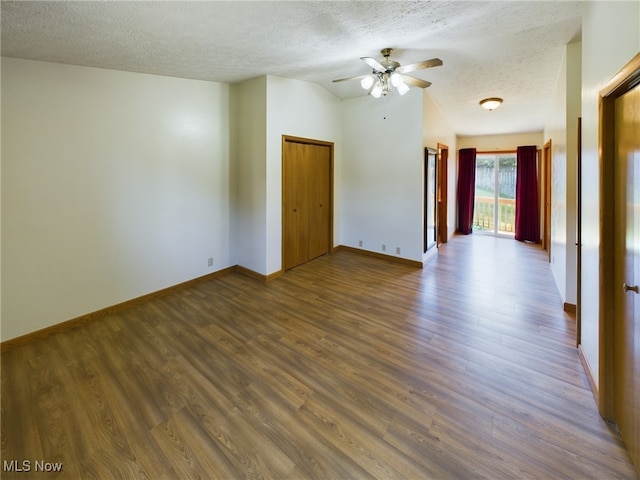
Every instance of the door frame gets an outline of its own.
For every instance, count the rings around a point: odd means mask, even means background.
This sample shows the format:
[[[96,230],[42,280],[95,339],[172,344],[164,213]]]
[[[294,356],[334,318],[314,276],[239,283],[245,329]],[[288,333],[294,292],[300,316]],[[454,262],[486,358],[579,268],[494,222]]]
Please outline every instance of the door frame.
[[[329,178],[329,209],[328,242],[329,248],[328,250],[330,254],[335,251],[333,234],[334,214],[334,142],[287,135],[282,135],[281,150],[281,251],[281,272],[284,272],[285,246],[284,238],[285,236],[285,225],[284,221],[285,215],[285,192],[287,187],[284,173],[285,154],[286,150],[285,145],[288,142],[329,147],[330,151]]]
[[[437,216],[437,247],[448,241],[448,166],[449,146],[439,143],[437,145],[437,165],[436,169],[438,177],[437,184],[437,203],[438,207]]]
[[[543,179],[543,194],[542,198],[543,206],[543,244],[543,248],[547,251],[548,263],[551,263],[551,214],[552,176],[551,172],[552,158],[552,140],[550,139],[543,147],[543,163],[542,161],[544,172],[542,177]]]
[[[613,234],[615,230],[614,213],[616,207],[615,196],[615,174],[616,152],[614,119],[615,115],[615,101],[640,83],[640,52],[616,74],[599,93],[598,127],[600,194],[599,231],[600,235],[599,260],[601,274],[599,292],[599,370],[597,396],[599,412],[603,418],[613,421],[615,416],[614,403],[614,352],[615,346],[614,323],[610,313],[615,311],[615,271],[614,267],[616,238]]]
[[[581,305],[582,287],[581,277],[582,273],[582,119],[580,116],[577,121],[577,152],[576,185],[577,189],[576,224],[576,347],[581,346],[581,337],[582,309]]]
[[[438,214],[439,212],[437,194],[438,196],[438,150],[428,147],[424,147],[423,182],[423,254],[433,247],[438,247]],[[430,211],[433,215],[433,230],[430,232],[428,220]],[[433,159],[433,177],[431,177],[430,168],[430,164]],[[430,237],[431,233],[433,233],[433,237]]]
[[[499,233],[499,210],[497,202],[499,197],[499,160],[498,155],[513,155],[516,159],[516,173],[517,171],[517,149],[513,150],[498,150],[476,151],[476,157],[483,155],[491,155],[495,156],[494,171],[494,185],[495,189],[494,200],[494,230],[490,232],[484,230],[482,234],[505,238],[515,238],[515,227],[512,235],[507,233]],[[539,161],[541,153],[540,149],[537,149],[537,154],[538,176],[539,176],[540,161]],[[538,182],[538,200],[540,197],[540,182]],[[475,209],[475,194],[474,196],[474,211]],[[514,195],[515,193],[515,184],[514,186]],[[514,219],[514,226],[515,224],[515,217]]]

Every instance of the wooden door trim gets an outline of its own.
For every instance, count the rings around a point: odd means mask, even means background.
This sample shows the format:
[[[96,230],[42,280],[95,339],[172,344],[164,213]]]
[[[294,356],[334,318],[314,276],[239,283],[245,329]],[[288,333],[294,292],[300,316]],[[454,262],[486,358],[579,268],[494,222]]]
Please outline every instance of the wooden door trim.
[[[438,173],[438,181],[437,188],[438,196],[437,200],[438,204],[437,215],[436,219],[438,232],[437,237],[439,241],[438,246],[442,243],[446,243],[449,239],[448,232],[448,171],[449,149],[447,145],[441,143],[437,143],[438,164],[436,170]],[[442,159],[442,154],[443,150],[447,152],[446,158]],[[443,216],[442,213],[444,213],[444,218],[440,218]]]
[[[326,146],[331,147],[333,154],[334,142],[320,140],[294,136],[286,135],[282,135],[282,140],[283,144],[288,141],[289,142],[299,143],[304,144]]]
[[[543,149],[542,162],[544,170],[544,176],[541,176],[543,185],[543,194],[541,199],[543,216],[543,248],[547,250],[548,261],[551,263],[551,199],[552,193],[551,189],[552,183],[551,167],[552,163],[552,141],[551,139],[544,144]]]
[[[330,151],[329,180],[329,218],[328,233],[329,253],[335,252],[333,237],[334,211],[334,151],[335,147],[333,142],[294,136],[288,135],[282,135],[281,150],[281,220],[281,271],[284,272],[285,245],[284,244],[285,229],[284,218],[285,218],[284,205],[285,180],[284,175],[285,149],[285,144],[288,142],[329,147]]]
[[[577,193],[576,232],[576,346],[579,347],[581,343],[582,307],[581,308],[582,285],[581,281],[582,269],[582,119],[580,116],[577,121],[577,164],[576,173],[577,177],[576,182]]]
[[[640,52],[635,57],[616,74],[600,92],[598,118],[599,172],[600,180],[599,187],[600,201],[599,224],[600,241],[599,254],[600,280],[599,285],[599,367],[597,400],[599,412],[604,419],[614,420],[614,324],[611,314],[615,311],[614,256],[615,238],[612,234],[615,230],[614,215],[610,214],[615,210],[615,162],[616,154],[614,118],[615,114],[615,101],[640,83]]]

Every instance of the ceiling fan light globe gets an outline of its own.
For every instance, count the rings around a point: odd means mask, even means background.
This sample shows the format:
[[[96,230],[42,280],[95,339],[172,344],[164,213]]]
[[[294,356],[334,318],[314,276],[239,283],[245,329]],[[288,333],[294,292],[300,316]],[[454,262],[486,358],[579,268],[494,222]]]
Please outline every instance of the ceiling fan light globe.
[[[379,98],[382,96],[383,90],[382,85],[378,82],[373,88],[369,94],[375,98]]]
[[[390,79],[392,85],[397,88],[401,85],[404,84],[403,78],[401,74],[395,72],[391,74]]]
[[[363,89],[368,90],[371,88],[374,82],[374,80],[372,76],[367,76],[361,80],[361,85]]]
[[[398,92],[401,96],[406,94],[410,89],[410,87],[404,83],[402,83],[396,87]]]

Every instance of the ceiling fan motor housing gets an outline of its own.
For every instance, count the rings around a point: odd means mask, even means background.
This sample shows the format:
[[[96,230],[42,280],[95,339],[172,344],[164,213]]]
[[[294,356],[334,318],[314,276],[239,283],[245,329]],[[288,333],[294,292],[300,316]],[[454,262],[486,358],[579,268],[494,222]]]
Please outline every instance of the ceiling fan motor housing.
[[[380,51],[384,58],[385,59],[379,63],[386,68],[387,72],[393,72],[396,68],[400,67],[400,63],[389,59],[390,56],[393,51],[393,48],[385,48]]]

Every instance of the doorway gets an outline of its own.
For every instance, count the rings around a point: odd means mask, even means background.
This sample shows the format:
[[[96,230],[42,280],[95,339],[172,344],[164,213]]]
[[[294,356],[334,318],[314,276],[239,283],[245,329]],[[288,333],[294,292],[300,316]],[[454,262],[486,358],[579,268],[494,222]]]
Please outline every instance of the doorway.
[[[449,147],[443,144],[438,143],[437,148],[438,153],[437,156],[437,201],[437,245],[448,242],[448,155]]]
[[[598,404],[602,415],[616,422],[636,470],[640,471],[640,351],[640,277],[640,139],[637,134],[640,129],[640,53],[625,66],[601,92],[599,113],[601,166],[600,249],[601,278],[600,283],[600,367]]]
[[[478,152],[476,158],[475,194],[474,215],[473,225],[474,231],[512,237],[515,235],[515,206],[517,157],[515,151],[507,151],[503,152]]]
[[[330,252],[332,241],[333,207],[333,143],[288,136],[283,136],[282,201],[283,232],[282,236],[283,252],[283,269],[287,270]]]
[[[437,245],[438,237],[438,230],[437,226],[438,222],[437,186],[438,174],[437,169],[438,165],[437,154],[437,150],[428,147],[424,149],[424,166],[423,170],[424,178],[424,206],[423,215],[424,213],[423,226],[424,230],[423,235],[423,253],[426,253],[432,246]]]

